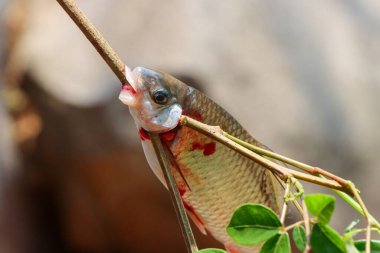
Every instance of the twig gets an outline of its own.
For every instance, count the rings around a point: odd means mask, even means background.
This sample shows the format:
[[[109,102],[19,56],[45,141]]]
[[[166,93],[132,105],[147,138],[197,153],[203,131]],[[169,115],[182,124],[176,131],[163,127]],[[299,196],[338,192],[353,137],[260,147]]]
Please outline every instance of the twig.
[[[303,170],[313,175],[322,175],[334,180],[344,187],[348,187],[349,182],[348,181],[333,174],[317,167],[314,167],[295,160],[281,155],[271,151],[264,149],[243,141],[223,131],[223,135],[237,143],[251,150],[260,155],[275,159]]]
[[[76,24],[102,57],[113,71],[123,85],[128,83],[124,71],[125,65],[121,59],[109,44],[86,16],[79,8],[76,4],[74,0],[57,0],[57,1],[67,13]]]
[[[365,217],[367,221],[366,243],[366,248],[365,246],[366,253],[370,253],[371,249],[371,243],[370,245],[371,237],[371,228],[372,224],[371,220],[371,216],[368,211],[358,192],[355,187],[353,183],[350,182],[349,184],[352,189],[353,189],[354,195],[363,211]]]
[[[363,216],[365,216],[365,215],[362,208],[361,209],[361,205],[357,202],[350,196],[343,192],[336,190],[333,189],[334,192],[339,196],[353,208],[360,214]],[[369,213],[369,217],[371,221],[372,226],[380,230],[380,225],[378,221],[370,214]]]
[[[171,172],[167,157],[164,149],[161,142],[159,135],[154,133],[149,133],[150,138],[154,148],[161,167],[172,199],[175,200],[173,203],[179,220],[183,235],[185,236],[185,240],[188,251],[190,253],[196,252],[198,250],[194,236],[192,232],[191,228],[186,212],[183,207],[183,203],[174,178]]]
[[[340,184],[334,180],[326,179],[296,171],[286,168],[265,158],[231,140],[224,135],[222,130],[218,127],[212,126],[207,125],[186,116],[181,116],[180,120],[180,124],[191,128],[215,140],[260,164],[271,171],[283,180],[292,177],[320,185],[330,188],[339,190],[347,193],[348,194],[352,194],[351,189],[346,186]]]
[[[304,252],[307,253],[311,251],[310,246],[310,235],[311,233],[309,221],[310,220],[308,211],[304,200],[302,196],[301,200],[301,204],[304,212],[304,218],[305,230],[307,241],[306,248]]]
[[[305,220],[301,220],[301,221],[296,222],[286,227],[285,226],[285,231],[288,231],[294,228],[295,227],[300,225],[305,224]]]
[[[268,150],[264,149],[243,141],[223,131],[223,135],[246,148],[256,153],[288,164],[305,171],[313,175],[318,176],[322,178],[327,177],[339,183],[343,187],[347,189],[347,191],[336,190],[332,189],[334,192],[344,200],[357,211],[362,215],[369,219],[371,225],[379,229],[380,229],[380,224],[368,211],[360,197],[356,188],[353,183],[320,168],[311,166],[306,164],[284,156]],[[359,202],[356,202],[350,195],[354,196]]]
[[[303,210],[299,203],[298,203],[297,200],[293,201],[292,202],[303,219]],[[285,184],[282,180],[277,177],[276,178],[276,179],[281,185],[283,189],[286,189],[286,185]],[[295,198],[295,197],[291,191],[289,194],[289,195],[291,198]]]
[[[284,224],[286,215],[288,207],[288,202],[291,186],[292,182],[291,182],[290,178],[289,178],[286,183],[286,185],[284,195],[284,201],[281,216],[280,218],[281,224],[285,225]]]

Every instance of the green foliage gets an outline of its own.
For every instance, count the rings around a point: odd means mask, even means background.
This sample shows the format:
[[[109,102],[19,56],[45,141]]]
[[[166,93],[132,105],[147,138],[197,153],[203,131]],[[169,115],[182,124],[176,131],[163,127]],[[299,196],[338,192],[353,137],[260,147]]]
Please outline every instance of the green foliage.
[[[263,244],[260,253],[290,253],[291,251],[288,231],[292,229],[294,243],[299,250],[303,252],[308,246],[307,236],[305,230],[304,225],[295,224],[284,227],[274,211],[260,204],[245,204],[236,209],[227,228],[228,234],[238,243],[242,245],[252,245]],[[365,241],[354,241],[354,237],[358,234],[366,231],[366,229],[356,229],[355,226],[360,222],[357,220],[353,221],[345,230],[343,237],[332,228],[328,224],[333,214],[335,206],[335,197],[322,194],[313,194],[305,197],[305,202],[307,209],[314,217],[310,218],[309,223],[312,228],[310,234],[310,246],[314,253],[365,253]],[[380,253],[380,241],[371,240],[371,253]],[[203,253],[218,253],[223,251],[199,251]]]
[[[289,237],[288,233],[284,232],[286,233],[281,233],[276,235],[267,241],[265,243],[260,251],[260,253],[290,253],[290,244]]]
[[[322,194],[312,194],[314,195],[309,195],[305,197],[305,202],[308,209],[310,213],[316,217],[320,223],[328,224],[333,213],[335,206],[335,199],[333,196]]]
[[[255,245],[265,241],[269,239],[278,234],[282,225],[279,219],[275,213],[269,208],[259,204],[247,204],[239,207],[235,211],[227,228],[227,233],[238,243],[242,245]]]
[[[333,229],[329,226],[325,224],[321,223],[316,223],[313,227],[310,240],[311,246],[314,252],[317,253],[342,253],[346,252],[345,247],[345,245],[341,236]]]
[[[228,253],[224,250],[220,249],[208,248],[209,249],[204,249],[194,252],[197,253]]]
[[[295,227],[294,226],[292,236],[293,234],[293,239],[297,248],[302,252],[305,250],[307,242],[307,240],[304,227],[300,225],[299,225]]]
[[[372,240],[371,243],[371,253],[380,253],[380,241],[376,240]],[[361,253],[365,253],[365,240],[357,240],[359,241],[355,241],[354,245],[358,250]]]

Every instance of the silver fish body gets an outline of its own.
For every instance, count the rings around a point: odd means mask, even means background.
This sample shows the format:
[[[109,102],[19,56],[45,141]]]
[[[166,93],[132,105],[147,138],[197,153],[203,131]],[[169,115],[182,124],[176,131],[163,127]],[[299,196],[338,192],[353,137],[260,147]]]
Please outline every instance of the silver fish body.
[[[225,231],[234,210],[243,203],[261,203],[271,208],[278,214],[280,210],[279,191],[279,185],[273,174],[260,165],[217,142],[187,127],[178,125],[178,119],[171,120],[177,120],[177,124],[167,129],[160,129],[159,131],[163,145],[167,148],[173,175],[189,215],[202,232],[211,235],[223,244],[229,252],[256,252],[259,248],[237,245]],[[133,71],[140,74],[134,81],[140,83],[134,85],[138,93],[139,86],[147,87],[152,86],[143,82],[154,74],[156,79],[153,83],[168,90],[171,96],[176,96],[172,104],[167,103],[163,106],[167,108],[174,105],[181,107],[181,114],[186,115],[207,124],[220,126],[223,130],[249,143],[265,147],[257,141],[225,110],[202,93],[182,83],[176,79],[166,74],[141,68]],[[151,131],[149,127],[151,122],[144,127],[145,122],[140,119],[136,119],[141,111],[134,111],[133,107],[130,107],[140,132],[145,153],[151,167],[160,180],[165,184],[162,174],[149,139],[144,135],[145,131]],[[162,118],[171,117],[169,112],[161,109],[157,114],[167,114]],[[143,91],[152,97],[152,90],[149,88]],[[148,109],[154,110],[151,104]]]

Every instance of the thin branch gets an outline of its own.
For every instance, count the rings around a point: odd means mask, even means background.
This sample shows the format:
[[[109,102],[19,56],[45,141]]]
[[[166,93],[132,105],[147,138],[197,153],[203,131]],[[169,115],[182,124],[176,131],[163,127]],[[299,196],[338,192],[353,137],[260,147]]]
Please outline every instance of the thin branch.
[[[310,244],[310,235],[311,233],[309,221],[310,221],[308,210],[306,206],[306,204],[302,196],[301,200],[301,204],[304,212],[304,216],[305,231],[307,240],[306,249],[305,248],[304,252],[307,253],[311,251]]]
[[[361,209],[361,205],[350,196],[343,192],[337,190],[331,189],[339,196],[354,209],[360,214],[363,216],[365,216],[365,215],[362,208]],[[369,216],[372,226],[378,229],[380,229],[380,225],[378,221],[370,214],[369,215]]]
[[[290,191],[292,183],[290,179],[291,178],[289,178],[286,183],[286,185],[284,195],[284,202],[283,204],[282,211],[280,219],[281,223],[282,224],[284,225],[286,215],[288,207],[288,201],[290,193]],[[295,199],[294,201],[296,201]]]
[[[302,208],[299,203],[298,203],[297,200],[293,201],[292,202],[296,208],[298,212],[301,216],[303,219],[303,212]],[[282,180],[277,177],[276,178],[276,179],[281,185],[283,189],[286,189],[286,185],[285,184]],[[295,197],[291,191],[289,194],[289,195],[291,198],[295,198]]]
[[[292,177],[320,185],[330,188],[339,190],[351,195],[352,193],[350,188],[344,186],[333,180],[322,178],[304,173],[286,168],[265,158],[246,148],[226,137],[220,127],[210,126],[195,120],[186,116],[181,116],[180,120],[180,124],[191,128],[217,141],[241,154],[253,160],[268,169],[282,179],[286,181],[286,179]]]
[[[322,175],[331,179],[332,179],[337,182],[343,186],[348,187],[349,182],[346,180],[320,168],[311,166],[301,162],[295,160],[276,153],[269,150],[264,149],[243,141],[223,131],[223,135],[237,143],[247,148],[260,155],[275,159],[277,160],[293,166],[309,173],[313,175]]]
[[[366,251],[366,253],[370,253],[371,249],[371,243],[370,245],[371,237],[371,227],[372,225],[371,216],[368,211],[368,210],[365,205],[360,196],[353,183],[351,181],[349,185],[350,185],[354,192],[354,196],[358,202],[363,211],[365,217],[367,221],[366,243],[365,249]]]
[[[305,224],[305,220],[301,220],[301,221],[296,222],[290,225],[285,228],[285,231],[288,231],[292,229],[297,226]]]
[[[184,208],[183,207],[183,203],[179,191],[172,173],[170,169],[170,165],[168,164],[168,160],[164,149],[161,142],[159,135],[154,133],[149,133],[150,138],[154,148],[165,178],[171,197],[174,201],[173,202],[182,231],[183,235],[185,236],[185,240],[188,251],[190,253],[196,252],[198,250],[194,236],[192,232],[190,224]]]
[[[74,0],[57,0],[57,1],[67,13],[76,24],[102,57],[118,78],[122,84],[128,84],[124,71],[125,65],[121,59],[91,22],[86,16],[79,8],[76,4]]]
[[[313,175],[316,175],[322,178],[327,177],[337,182],[346,188],[350,189],[350,195],[355,196],[358,202],[344,192],[337,190],[331,189],[344,200],[352,207],[369,220],[372,226],[376,227],[380,229],[380,225],[378,221],[370,214],[365,206],[363,201],[361,200],[357,190],[353,183],[320,168],[311,166],[306,164],[284,156],[268,150],[264,149],[243,141],[223,131],[223,135],[237,143],[245,147],[254,152],[259,154],[288,164],[305,171]]]

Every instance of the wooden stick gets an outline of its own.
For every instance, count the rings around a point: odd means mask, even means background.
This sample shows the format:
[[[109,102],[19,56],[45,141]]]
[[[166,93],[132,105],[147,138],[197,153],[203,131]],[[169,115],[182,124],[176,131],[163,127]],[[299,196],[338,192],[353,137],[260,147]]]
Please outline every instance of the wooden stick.
[[[210,126],[195,120],[186,116],[181,116],[180,120],[180,124],[191,128],[217,141],[241,154],[260,164],[271,171],[283,180],[285,180],[292,177],[320,185],[330,188],[339,190],[345,192],[350,195],[352,195],[352,191],[349,187],[340,184],[334,180],[322,178],[286,168],[265,158],[231,140],[224,135],[220,127]]]
[[[128,82],[125,75],[125,65],[121,59],[101,34],[86,16],[79,8],[76,4],[74,0],[57,0],[57,1],[67,13],[76,24],[83,33],[92,44],[108,65],[112,70],[118,78],[122,84],[127,84]]]
[[[158,160],[163,171],[164,176],[166,181],[177,216],[180,222],[181,229],[184,236],[188,252],[191,253],[195,252],[198,250],[195,239],[193,235],[189,221],[184,208],[183,202],[174,178],[170,168],[166,154],[161,142],[159,135],[154,133],[149,133],[150,138],[156,153]]]

